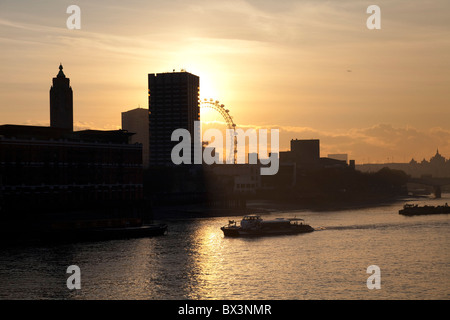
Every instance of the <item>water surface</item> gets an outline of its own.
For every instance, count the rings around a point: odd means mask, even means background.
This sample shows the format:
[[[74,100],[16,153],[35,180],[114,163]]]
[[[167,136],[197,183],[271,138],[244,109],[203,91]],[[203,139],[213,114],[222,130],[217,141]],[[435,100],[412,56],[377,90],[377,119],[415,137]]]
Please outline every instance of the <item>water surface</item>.
[[[265,299],[450,299],[450,262],[449,243],[450,220],[448,215],[405,217],[397,213],[403,204],[395,204],[381,207],[329,212],[294,211],[263,216],[265,218],[301,216],[314,227],[324,229],[306,234],[260,238],[224,238],[220,227],[230,219],[238,219],[242,217],[209,218],[188,220],[166,221],[169,225],[169,234],[162,237],[46,246],[0,248],[0,299]],[[71,290],[66,287],[66,268],[75,264],[81,268],[81,290]],[[372,264],[381,268],[381,290],[368,290],[366,283],[368,276],[366,270]],[[440,200],[426,199],[413,203],[443,204],[450,201],[450,195],[446,194]]]

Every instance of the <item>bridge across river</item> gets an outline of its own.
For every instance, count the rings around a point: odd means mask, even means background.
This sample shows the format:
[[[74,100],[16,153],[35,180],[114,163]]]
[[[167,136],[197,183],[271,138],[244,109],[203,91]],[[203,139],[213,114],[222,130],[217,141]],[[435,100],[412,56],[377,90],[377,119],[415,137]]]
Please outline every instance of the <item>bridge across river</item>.
[[[433,187],[433,192],[436,198],[440,198],[441,197],[442,189],[443,186],[450,185],[450,178],[425,177],[420,177],[422,178],[409,178],[408,183],[420,184],[422,185],[429,186]]]

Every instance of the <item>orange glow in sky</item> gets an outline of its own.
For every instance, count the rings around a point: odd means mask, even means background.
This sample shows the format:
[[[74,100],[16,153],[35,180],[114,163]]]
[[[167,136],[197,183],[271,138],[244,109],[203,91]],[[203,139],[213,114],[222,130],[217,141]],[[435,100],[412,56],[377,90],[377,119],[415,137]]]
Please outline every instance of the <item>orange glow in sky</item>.
[[[432,157],[437,148],[446,158],[450,158],[450,58],[450,25],[448,21],[450,2],[446,0],[424,1],[417,0],[377,1],[381,9],[381,30],[368,30],[366,8],[373,2],[362,0],[323,1],[310,0],[152,1],[76,1],[81,10],[81,30],[71,30],[66,27],[68,1],[45,2],[3,0],[0,5],[0,124],[49,125],[49,88],[61,61],[74,93],[74,115],[75,129],[120,129],[121,112],[140,107],[147,107],[147,74],[183,69],[199,76],[201,97],[215,99],[226,105],[238,127],[280,128],[280,150],[287,150],[290,139],[321,139],[321,156],[331,153],[346,153],[358,162],[386,162],[388,158],[400,163]]]

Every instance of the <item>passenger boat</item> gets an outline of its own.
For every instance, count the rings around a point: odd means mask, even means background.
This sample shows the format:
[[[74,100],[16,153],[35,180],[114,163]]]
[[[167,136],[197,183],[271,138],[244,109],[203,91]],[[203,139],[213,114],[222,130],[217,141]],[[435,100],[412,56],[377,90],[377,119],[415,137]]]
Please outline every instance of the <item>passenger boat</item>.
[[[229,220],[229,224],[220,228],[224,233],[225,236],[233,237],[246,236],[257,236],[280,235],[286,235],[310,232],[315,230],[309,225],[305,223],[303,219],[295,218],[287,219],[283,218],[279,218],[264,221],[259,215],[245,215],[239,225],[233,220]]]
[[[405,204],[403,208],[404,209],[399,210],[399,214],[408,216],[419,215],[443,214],[449,214],[450,212],[450,207],[446,202],[445,205],[439,206],[432,206],[424,205],[426,206],[421,206],[410,204]]]

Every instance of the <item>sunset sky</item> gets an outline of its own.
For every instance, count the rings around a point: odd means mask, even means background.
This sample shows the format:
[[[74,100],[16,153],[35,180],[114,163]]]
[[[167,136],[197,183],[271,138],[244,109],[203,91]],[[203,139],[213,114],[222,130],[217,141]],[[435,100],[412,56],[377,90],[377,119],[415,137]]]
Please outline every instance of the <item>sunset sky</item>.
[[[413,156],[416,160],[429,159],[438,150],[450,159],[450,0],[333,0],[241,0],[219,1],[214,0],[174,1],[131,0],[127,1],[41,0],[0,0],[0,124],[49,125],[49,89],[61,63],[74,91],[74,120],[76,129],[118,129],[121,125],[121,112],[140,107],[148,108],[147,87],[147,74],[184,69],[200,77],[201,98],[213,98],[226,105],[239,128],[280,128],[280,150],[287,150],[290,139],[321,139],[321,156],[331,153],[346,153],[358,163],[377,162],[408,162]],[[373,3],[381,7],[381,30],[370,30],[366,27],[367,7]],[[81,7],[81,30],[70,30],[66,27],[67,7],[73,4]]]

